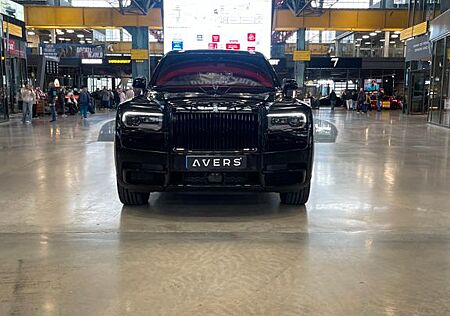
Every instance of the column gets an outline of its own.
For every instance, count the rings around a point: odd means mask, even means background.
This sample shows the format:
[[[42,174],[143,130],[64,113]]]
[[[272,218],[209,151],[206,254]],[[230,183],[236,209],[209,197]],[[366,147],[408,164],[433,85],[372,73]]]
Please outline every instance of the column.
[[[294,65],[294,71],[295,79],[297,82],[299,87],[303,88],[305,77],[305,66],[306,68],[305,62],[295,62]],[[297,50],[305,50],[305,29],[298,29],[296,33],[297,36],[296,47]]]
[[[131,34],[132,38],[132,50],[136,49],[145,50],[149,51],[149,27],[126,27],[126,30]],[[133,78],[141,77],[145,77],[148,82],[150,78],[150,66],[149,55],[147,58],[142,60],[132,60],[132,74]]]
[[[390,33],[391,32],[387,31],[385,33],[384,51],[383,57],[387,58],[388,57],[389,57],[390,38]]]

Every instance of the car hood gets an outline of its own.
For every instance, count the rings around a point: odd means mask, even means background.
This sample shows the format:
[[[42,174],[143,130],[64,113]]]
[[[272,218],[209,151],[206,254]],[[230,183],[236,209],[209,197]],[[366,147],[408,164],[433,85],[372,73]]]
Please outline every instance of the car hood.
[[[180,110],[193,111],[197,110],[202,111],[236,111],[254,109],[267,105],[268,101],[264,98],[246,97],[239,97],[229,96],[225,97],[221,96],[208,96],[204,97],[196,97],[174,98],[166,100],[166,103],[173,108]]]

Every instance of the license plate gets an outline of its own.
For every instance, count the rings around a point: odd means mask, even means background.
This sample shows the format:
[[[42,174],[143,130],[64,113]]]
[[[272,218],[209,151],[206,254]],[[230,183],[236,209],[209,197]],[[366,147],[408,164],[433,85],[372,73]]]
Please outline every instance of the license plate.
[[[186,167],[188,170],[199,171],[207,171],[224,170],[245,169],[247,166],[247,156],[186,156]]]

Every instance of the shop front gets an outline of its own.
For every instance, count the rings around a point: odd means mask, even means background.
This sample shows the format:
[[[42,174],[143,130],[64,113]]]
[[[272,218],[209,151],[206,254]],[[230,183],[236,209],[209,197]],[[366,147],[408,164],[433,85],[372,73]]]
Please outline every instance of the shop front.
[[[21,111],[20,101],[18,97],[18,93],[21,87],[27,82],[26,61],[26,39],[23,6],[8,0],[0,2],[0,35],[1,39],[0,52],[1,57],[0,66],[0,121],[7,120],[11,114]]]
[[[409,39],[406,43],[406,59],[405,68],[406,72],[405,81],[405,89],[406,105],[405,112],[409,114],[425,114],[428,110],[428,100],[430,81],[431,47],[428,34],[426,34],[413,39]]]
[[[431,66],[431,78],[429,98],[429,107],[428,120],[430,123],[450,128],[450,10],[448,10],[435,19],[430,24],[430,39],[432,43],[432,50],[433,54]]]

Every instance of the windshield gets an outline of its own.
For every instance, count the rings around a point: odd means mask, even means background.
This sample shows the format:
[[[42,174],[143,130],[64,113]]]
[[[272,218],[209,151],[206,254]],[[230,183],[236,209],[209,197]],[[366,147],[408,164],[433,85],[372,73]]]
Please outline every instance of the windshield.
[[[212,54],[181,54],[167,55],[158,67],[153,80],[153,84],[157,90],[193,91],[210,92],[212,89],[214,92],[223,91],[238,92],[249,91],[274,90],[276,83],[276,78],[272,68],[262,55]]]

